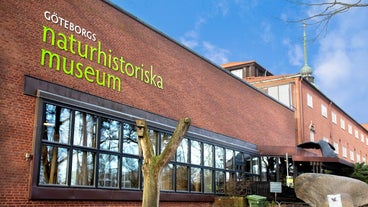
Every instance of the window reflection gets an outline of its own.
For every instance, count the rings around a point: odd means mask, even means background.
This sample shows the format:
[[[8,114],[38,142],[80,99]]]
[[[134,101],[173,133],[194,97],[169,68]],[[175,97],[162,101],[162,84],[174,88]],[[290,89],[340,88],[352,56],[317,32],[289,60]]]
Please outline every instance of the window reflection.
[[[131,154],[135,155],[139,155],[139,150],[137,136],[135,131],[135,127],[133,125],[125,123],[123,123],[123,153]]]
[[[249,154],[244,154],[244,171],[247,172],[252,173],[252,168],[251,170],[252,162],[251,164],[252,158]]]
[[[224,148],[216,146],[215,149],[215,166],[216,168],[220,168],[223,169],[224,167]]]
[[[74,128],[74,132],[73,130],[74,135],[73,140],[75,145],[83,146],[87,147],[91,147],[95,148],[97,139],[96,138],[96,125],[97,121],[95,116],[82,112],[76,111],[75,113]]]
[[[46,103],[44,103],[41,138],[41,150],[39,158],[39,184],[44,185],[76,186],[80,187],[134,189],[141,189],[143,180],[141,173],[142,154],[138,144],[135,125],[123,120],[113,119]],[[178,147],[175,155],[167,166],[162,171],[161,189],[169,191],[180,191],[184,192],[225,194],[234,193],[240,186],[244,186],[251,180],[256,180],[259,175],[259,158],[246,153],[200,141],[184,138]],[[172,133],[157,130],[149,129],[150,139],[153,143],[155,152],[161,153],[171,139]]]
[[[161,189],[164,190],[174,190],[173,187],[173,179],[174,169],[172,164],[168,164],[162,171],[161,182]]]
[[[235,160],[234,158],[235,162],[234,164],[235,166],[235,170],[240,171],[244,171],[245,167],[244,169],[244,162],[243,153],[236,151],[235,152]]]
[[[99,180],[98,182],[99,186],[108,187],[118,187],[118,156],[113,155],[109,154],[103,154],[101,153],[99,157]]]
[[[160,134],[158,131],[154,130],[149,130],[149,135],[153,148],[154,154],[158,153],[157,152],[157,150],[156,149],[159,142]]]
[[[213,145],[207,144],[204,143],[203,145],[204,161],[204,166],[213,167],[214,163],[213,149]]]
[[[176,169],[176,190],[181,191],[188,191],[188,166],[178,165]]]
[[[201,185],[202,181],[201,168],[200,168],[195,167],[191,168],[191,191],[197,192],[201,192]]]
[[[63,143],[69,143],[70,127],[71,114],[69,109],[64,108],[57,106],[52,105],[50,104],[46,104],[45,107],[45,111],[46,115],[44,123],[45,128],[43,136],[43,139],[54,142]]]
[[[232,170],[235,168],[234,164],[235,166],[234,152],[232,150],[226,149],[226,169]]]
[[[257,157],[253,157],[252,160],[252,173],[257,174],[259,174],[259,167],[260,169],[259,162],[259,158]]]
[[[221,194],[225,192],[225,175],[223,171],[216,171],[215,175],[215,179],[216,193],[217,193]]]
[[[161,142],[160,153],[162,153],[162,152],[165,148],[167,144],[168,144],[171,139],[172,136],[170,134],[166,133],[161,133]]]
[[[230,194],[234,195],[235,191],[236,183],[235,178],[236,180],[236,173],[234,172],[226,172],[225,174],[226,178],[226,182],[225,191],[226,194]]]
[[[206,193],[212,193],[213,191],[213,171],[208,169],[204,169],[204,190],[202,190]]]
[[[193,141],[192,139],[191,144],[191,163],[193,164],[200,165],[201,163],[201,155],[202,153],[201,146],[200,142],[196,141]]]
[[[91,152],[79,150],[73,150],[72,165],[71,185],[93,186],[94,185],[95,159],[95,154]]]
[[[66,148],[62,148],[50,146],[42,145],[42,146],[40,172],[39,178],[40,176],[40,184],[56,184],[65,185],[67,184],[67,180],[68,158],[68,151]]]
[[[101,124],[100,149],[104,150],[115,151],[117,152],[119,150],[120,134],[121,129],[120,128],[121,124],[117,121],[105,118],[103,118]]]
[[[184,138],[181,142],[177,150],[176,157],[177,162],[181,162],[184,163],[188,162],[188,139],[186,139]]]
[[[139,164],[138,159],[134,158],[131,158],[123,157],[122,162],[122,181],[121,181],[123,189],[124,188],[139,188]]]

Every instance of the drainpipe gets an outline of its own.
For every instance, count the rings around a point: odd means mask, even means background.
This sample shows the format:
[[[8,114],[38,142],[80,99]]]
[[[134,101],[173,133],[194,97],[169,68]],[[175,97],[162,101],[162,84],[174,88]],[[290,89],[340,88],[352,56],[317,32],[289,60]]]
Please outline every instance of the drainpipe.
[[[303,78],[301,77],[299,77],[298,83],[299,93],[299,97],[296,99],[299,100],[297,112],[297,128],[298,132],[297,139],[297,145],[302,143],[302,138],[304,134],[304,119],[303,102],[304,98],[302,92],[302,84]]]

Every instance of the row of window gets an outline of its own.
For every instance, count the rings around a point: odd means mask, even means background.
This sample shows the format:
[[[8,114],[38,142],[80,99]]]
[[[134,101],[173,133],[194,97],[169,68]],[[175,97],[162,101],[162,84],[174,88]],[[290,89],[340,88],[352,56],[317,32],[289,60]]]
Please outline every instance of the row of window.
[[[361,142],[366,143],[367,146],[368,144],[368,136],[366,137],[363,133],[359,133],[359,131],[358,129],[354,129],[354,135],[356,139],[360,139]],[[328,118],[328,114],[327,107],[323,104],[321,104],[321,115],[325,117],[326,118]],[[313,108],[313,99],[312,95],[308,94],[307,95],[307,105],[312,108]],[[335,112],[331,112],[331,122],[337,125],[337,116]],[[342,118],[340,118],[340,125],[341,129],[346,130],[345,120]],[[348,133],[351,135],[353,135],[353,129],[352,125],[348,124]]]
[[[367,163],[367,153],[365,156],[361,156],[359,153],[354,153],[354,151],[350,151],[350,160],[356,162],[362,162]],[[343,157],[348,158],[348,151],[346,147],[342,147],[342,155]],[[339,148],[339,144],[336,142],[334,142],[333,145],[335,149],[335,151],[338,155],[340,153]],[[314,142],[315,140],[315,135],[313,130],[310,130],[310,141]],[[329,139],[325,137],[322,139],[327,142],[329,142]],[[355,159],[355,154],[356,154],[356,158]]]
[[[138,143],[134,124],[126,120],[122,120],[51,103],[43,103],[43,124],[40,145],[38,177],[38,185],[46,186],[81,187],[124,189],[141,189],[143,180],[141,172],[142,156]],[[185,138],[178,148],[175,156],[169,164],[163,171],[161,190],[222,194],[234,190],[237,183],[246,180],[253,180],[259,178],[259,158],[243,152],[196,140],[192,138]],[[171,138],[171,132],[150,128],[149,133],[156,154],[160,154]]]

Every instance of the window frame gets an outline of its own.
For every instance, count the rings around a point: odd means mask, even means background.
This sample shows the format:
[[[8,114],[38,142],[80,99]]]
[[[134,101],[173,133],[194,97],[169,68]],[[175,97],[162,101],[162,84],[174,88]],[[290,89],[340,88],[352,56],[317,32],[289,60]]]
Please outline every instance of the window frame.
[[[113,113],[110,114],[110,109],[103,109],[108,111],[101,112],[96,109],[102,109],[97,106],[84,103],[87,107],[80,106],[78,103],[74,103],[76,100],[68,98],[42,91],[38,91],[37,94],[36,114],[34,148],[34,167],[32,171],[31,191],[30,196],[31,199],[68,199],[91,200],[141,200],[142,188],[137,189],[117,188],[119,189],[103,188],[95,188],[99,184],[97,183],[92,187],[70,186],[48,185],[39,185],[40,156],[40,152],[42,144],[42,131],[44,116],[44,111],[43,106],[47,103],[53,104],[71,109],[95,114],[104,118],[110,118],[118,120],[123,120],[132,124],[134,120],[130,120],[125,117],[121,118]],[[203,192],[199,193],[195,192],[193,199],[193,201],[199,201],[212,200],[217,195],[213,192],[209,193]],[[186,201],[186,196],[174,191],[175,195],[162,199],[169,201]],[[259,156],[253,153],[255,152],[228,147],[222,146],[224,148],[239,151],[244,154],[248,154],[254,157]],[[189,136],[188,139],[197,141],[203,144],[204,143],[215,146],[221,146],[211,141],[205,142],[202,138],[197,139]],[[249,172],[241,172],[257,179],[260,175]],[[212,169],[215,174],[215,167],[212,168],[201,165],[202,173],[204,169]],[[188,163],[187,167],[194,167],[199,166]],[[171,192],[162,191],[163,196],[164,195]],[[193,193],[190,188],[186,193]],[[132,119],[136,119],[136,117],[129,115]],[[167,128],[161,131],[167,133]],[[126,157],[136,157],[138,156],[130,155]],[[152,126],[152,130],[158,127]],[[175,165],[177,162],[169,162]],[[203,157],[203,151],[202,149],[201,157]],[[231,172],[222,169],[224,172]],[[161,147],[161,142],[157,144]],[[233,172],[239,172],[234,169]],[[213,186],[213,191],[215,191],[215,187]],[[95,159],[99,159],[97,155]],[[121,156],[119,160],[121,161]]]
[[[342,118],[340,118],[340,125],[341,129],[345,130],[346,129],[345,124],[345,120]]]
[[[331,114],[331,119],[333,123],[337,125],[337,117],[336,113],[332,111]]]
[[[307,93],[307,106],[310,106],[308,107],[313,108],[313,96],[311,94]]]
[[[327,107],[323,104],[321,104],[321,115],[326,118],[328,118],[328,114]]]

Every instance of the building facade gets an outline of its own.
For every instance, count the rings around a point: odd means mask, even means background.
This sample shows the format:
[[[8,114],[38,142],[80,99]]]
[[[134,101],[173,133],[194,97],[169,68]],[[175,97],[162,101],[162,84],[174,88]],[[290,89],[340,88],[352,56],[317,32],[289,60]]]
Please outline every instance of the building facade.
[[[255,76],[249,77],[244,74],[240,77],[261,90],[281,103],[295,111],[296,129],[296,149],[287,152],[292,156],[292,160],[296,163],[295,168],[300,168],[299,172],[310,171],[317,172],[332,171],[336,174],[342,174],[346,173],[343,169],[350,169],[354,163],[367,163],[368,153],[368,131],[364,126],[358,123],[318,89],[308,78],[312,77],[309,73],[306,79],[301,71],[299,74],[267,76]],[[332,145],[337,156],[323,156],[321,149],[312,149],[316,146],[306,149],[297,146],[306,146],[302,143],[320,142],[320,139]],[[244,68],[249,64],[249,62],[228,63],[222,66],[231,71]],[[281,150],[277,150],[278,153],[286,153]],[[265,153],[270,152],[267,149]],[[240,73],[236,71],[234,74]]]
[[[173,159],[164,170],[161,197],[162,206],[211,206],[215,196],[234,193],[239,182],[261,180],[259,149],[258,145],[264,143],[277,146],[295,146],[295,130],[294,112],[250,85],[179,44],[160,32],[148,26],[135,17],[110,3],[102,1],[75,0],[71,1],[4,1],[0,9],[1,20],[0,91],[1,136],[0,167],[0,205],[11,206],[17,205],[30,206],[82,206],[141,206],[143,176],[140,169],[143,158],[138,145],[134,124],[136,119],[145,119],[148,124],[151,140],[155,145],[155,153],[159,154],[168,142],[179,118],[188,117],[192,118],[192,125]]]

